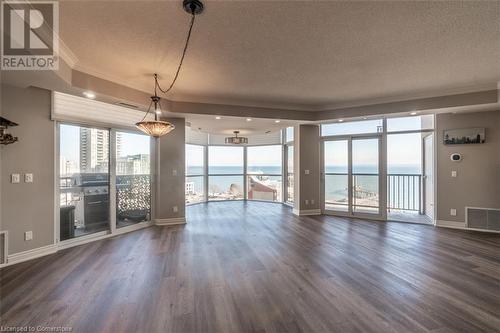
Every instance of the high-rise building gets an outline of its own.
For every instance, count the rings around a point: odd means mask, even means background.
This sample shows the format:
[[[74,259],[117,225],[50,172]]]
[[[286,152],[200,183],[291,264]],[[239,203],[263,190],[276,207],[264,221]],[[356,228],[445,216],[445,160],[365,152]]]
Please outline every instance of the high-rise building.
[[[97,129],[80,127],[80,172],[84,173],[95,172],[108,172],[109,162],[109,131]]]

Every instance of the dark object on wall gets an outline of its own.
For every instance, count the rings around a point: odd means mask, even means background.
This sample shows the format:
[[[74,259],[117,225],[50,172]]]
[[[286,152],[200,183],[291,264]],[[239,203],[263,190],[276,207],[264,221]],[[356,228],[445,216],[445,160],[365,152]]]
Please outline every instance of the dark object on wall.
[[[467,129],[444,130],[444,144],[448,145],[453,144],[478,144],[485,143],[485,128],[471,128]]]
[[[450,155],[450,159],[455,162],[458,162],[462,160],[462,158],[461,154],[457,153],[453,153]]]
[[[0,117],[0,144],[7,145],[7,144],[11,144],[19,140],[17,138],[6,132],[7,128],[10,127],[18,126],[18,124],[11,121],[2,117]]]
[[[70,205],[72,206],[62,206],[60,209],[60,240],[66,240],[72,238],[74,238],[74,224],[75,216],[74,218],[75,206]]]

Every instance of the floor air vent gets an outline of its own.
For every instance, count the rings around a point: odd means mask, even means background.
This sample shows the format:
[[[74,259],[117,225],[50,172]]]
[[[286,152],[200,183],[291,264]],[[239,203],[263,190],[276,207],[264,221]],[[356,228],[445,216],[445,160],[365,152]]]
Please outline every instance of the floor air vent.
[[[494,231],[500,231],[500,209],[486,208],[466,207],[466,222],[468,228],[476,229],[480,229]]]

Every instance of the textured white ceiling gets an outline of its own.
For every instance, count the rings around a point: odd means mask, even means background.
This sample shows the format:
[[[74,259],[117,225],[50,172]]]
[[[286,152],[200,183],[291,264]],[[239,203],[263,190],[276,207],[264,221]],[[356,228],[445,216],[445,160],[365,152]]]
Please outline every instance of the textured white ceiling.
[[[205,12],[197,18],[187,56],[176,87],[168,98],[184,101],[307,109],[341,106],[390,98],[437,95],[442,92],[490,84],[500,80],[500,1],[401,2],[275,1],[208,1]],[[62,1],[60,7],[60,32],[63,40],[78,58],[77,68],[98,76],[146,91],[152,90],[151,74],[158,71],[166,87],[177,65],[190,18],[182,9],[180,1]]]

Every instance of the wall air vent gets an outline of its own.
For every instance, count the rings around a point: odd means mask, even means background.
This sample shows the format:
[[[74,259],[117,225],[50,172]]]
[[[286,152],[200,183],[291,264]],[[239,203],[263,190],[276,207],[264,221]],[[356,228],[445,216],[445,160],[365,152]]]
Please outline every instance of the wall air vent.
[[[129,108],[138,109],[138,106],[130,104],[123,102],[117,102],[116,105],[117,105]]]
[[[479,229],[500,232],[500,209],[488,208],[466,207],[466,224],[467,228],[475,229]]]

